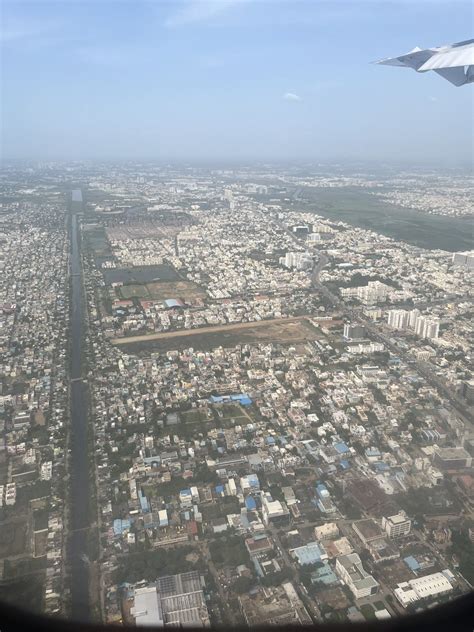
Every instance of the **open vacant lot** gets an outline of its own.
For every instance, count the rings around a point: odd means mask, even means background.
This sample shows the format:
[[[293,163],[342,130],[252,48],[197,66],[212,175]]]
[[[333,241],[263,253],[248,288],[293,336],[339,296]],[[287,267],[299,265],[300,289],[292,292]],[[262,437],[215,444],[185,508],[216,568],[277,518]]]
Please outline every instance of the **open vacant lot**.
[[[165,264],[156,264],[158,265],[137,266],[121,268],[103,269],[102,271],[106,284],[118,283],[131,284],[145,284],[157,281],[175,281],[179,279],[179,275],[172,266]]]
[[[3,523],[0,527],[0,556],[1,558],[18,555],[24,553],[27,547],[26,539],[27,533],[27,525],[26,518],[16,520]]]
[[[144,284],[131,284],[116,288],[120,298],[129,299],[133,297],[154,300],[163,300],[174,298],[181,298],[185,303],[189,303],[196,299],[203,299],[206,295],[205,290],[201,287],[193,282],[181,280],[175,281],[154,281]]]
[[[230,347],[241,344],[276,342],[283,344],[289,344],[313,340],[323,337],[322,333],[311,325],[305,317],[297,317],[299,318],[267,320],[250,323],[229,324],[190,330],[184,330],[123,338],[116,338],[111,341],[115,344],[125,346],[130,353],[150,349],[161,351],[189,348],[204,350],[214,348],[218,346]]]

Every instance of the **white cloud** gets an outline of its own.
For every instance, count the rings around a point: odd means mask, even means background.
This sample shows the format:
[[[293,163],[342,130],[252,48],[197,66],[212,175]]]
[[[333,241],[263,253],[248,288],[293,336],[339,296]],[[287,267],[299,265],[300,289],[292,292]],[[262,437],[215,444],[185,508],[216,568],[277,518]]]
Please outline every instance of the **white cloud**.
[[[290,92],[288,92],[283,95],[283,99],[290,101],[300,101],[303,99],[298,95],[297,94]]]
[[[434,96],[430,96],[429,99],[432,102],[437,102],[438,100],[438,98]]]
[[[195,23],[208,21],[224,13],[238,4],[249,1],[250,0],[184,0],[178,10],[167,18],[165,22],[165,26],[170,28],[182,26]]]

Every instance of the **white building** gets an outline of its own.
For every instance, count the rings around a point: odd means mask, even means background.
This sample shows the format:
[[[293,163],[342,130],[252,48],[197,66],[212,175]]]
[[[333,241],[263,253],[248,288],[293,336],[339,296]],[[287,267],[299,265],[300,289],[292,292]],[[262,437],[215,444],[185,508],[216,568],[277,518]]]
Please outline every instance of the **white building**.
[[[163,509],[158,511],[159,525],[160,527],[164,527],[168,526],[169,522],[167,510]]]
[[[385,350],[385,347],[383,343],[375,342],[370,342],[366,343],[348,344],[347,349],[348,353],[355,354],[369,355],[376,352],[381,352]]]
[[[399,330],[407,330],[409,323],[409,312],[405,310],[389,310],[387,316],[387,324],[394,329]]]
[[[335,570],[341,579],[349,588],[356,599],[362,598],[377,593],[379,585],[372,575],[366,572],[362,565],[361,559],[357,553],[344,555],[337,558]]]
[[[352,288],[347,288],[341,289],[341,295],[345,298],[356,298],[367,305],[372,305],[380,302],[384,302],[393,288],[379,281],[370,281],[367,286],[363,286]]]
[[[303,270],[308,269],[312,267],[312,258],[310,254],[305,252],[286,252],[285,257],[281,257],[279,260],[280,264],[285,266],[287,268],[295,268],[298,270]]]
[[[156,586],[148,586],[135,589],[134,594],[134,604],[130,611],[135,620],[136,626],[152,626],[163,627],[164,623],[163,618],[160,601],[157,593]]]
[[[280,524],[289,522],[289,512],[286,504],[274,499],[267,493],[262,495],[262,515],[265,525],[272,523],[276,523]]]
[[[411,330],[421,338],[434,339],[438,338],[439,334],[439,319],[421,315],[419,309],[415,309],[410,311],[402,310],[389,310],[387,314],[387,324],[394,329],[399,330]]]
[[[425,317],[419,316],[415,322],[415,333],[422,338],[434,339],[438,338],[439,334],[439,319]]]
[[[453,590],[453,587],[447,577],[443,572],[439,572],[398,584],[394,592],[395,595],[403,607],[407,607],[409,604],[414,603],[422,599],[433,597],[445,594]]]
[[[16,502],[16,483],[7,483],[5,487],[5,504],[8,505],[14,505]]]
[[[382,519],[382,527],[390,538],[396,538],[406,536],[410,532],[411,528],[411,520],[401,513],[396,515],[395,515]]]

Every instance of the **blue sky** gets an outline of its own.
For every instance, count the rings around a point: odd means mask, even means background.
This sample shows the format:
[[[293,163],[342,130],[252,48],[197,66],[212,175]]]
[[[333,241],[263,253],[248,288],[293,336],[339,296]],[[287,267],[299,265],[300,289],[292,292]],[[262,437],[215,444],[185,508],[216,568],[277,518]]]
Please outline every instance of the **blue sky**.
[[[472,36],[472,3],[459,0],[359,0],[322,2],[318,0],[178,0],[163,2],[156,0],[37,1],[3,0],[1,37],[2,89],[2,154],[4,158],[64,159],[253,160],[330,160],[353,159],[413,162],[467,162],[473,157],[473,85],[456,88],[433,73],[419,74],[407,69],[376,66],[370,61],[406,52],[415,46],[428,47],[463,40]]]

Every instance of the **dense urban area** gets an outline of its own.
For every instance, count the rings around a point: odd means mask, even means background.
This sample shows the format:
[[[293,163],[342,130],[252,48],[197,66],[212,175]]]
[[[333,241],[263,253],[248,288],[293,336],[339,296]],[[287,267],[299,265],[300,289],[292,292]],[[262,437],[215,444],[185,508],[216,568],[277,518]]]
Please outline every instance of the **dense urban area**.
[[[6,164],[1,171],[0,242],[0,599],[53,615],[135,625],[304,624],[320,621],[360,621],[395,617],[448,601],[471,590],[474,583],[474,408],[473,321],[474,312],[473,179],[469,173],[334,165],[198,167],[128,163],[118,164]]]

